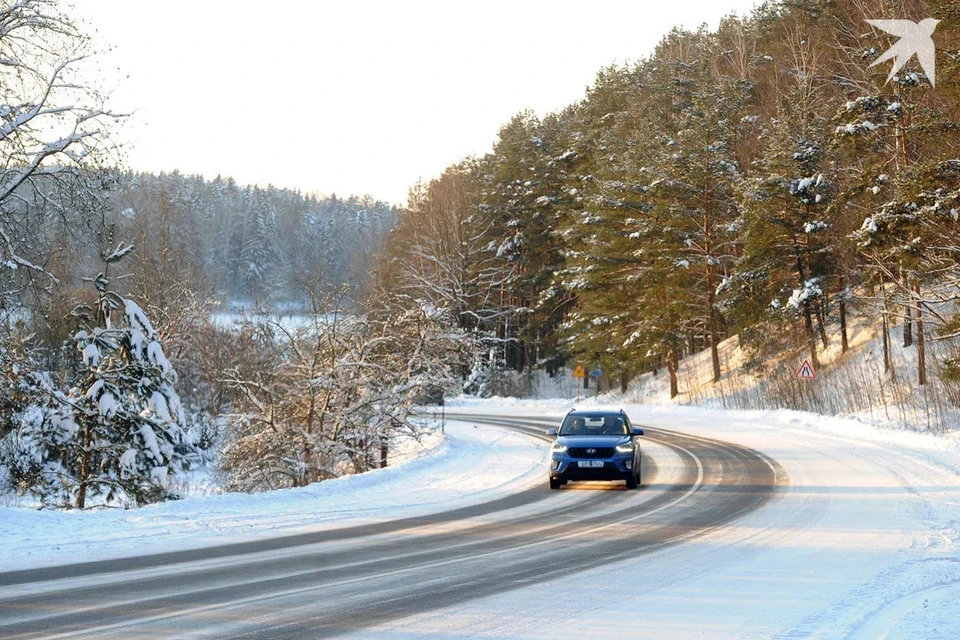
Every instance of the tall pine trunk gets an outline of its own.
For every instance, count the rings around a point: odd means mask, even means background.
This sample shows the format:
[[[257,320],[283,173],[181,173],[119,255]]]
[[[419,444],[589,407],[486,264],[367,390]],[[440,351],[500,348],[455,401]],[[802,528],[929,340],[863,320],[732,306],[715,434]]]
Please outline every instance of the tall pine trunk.
[[[904,122],[904,118],[911,110],[900,110],[896,125],[896,138],[898,166],[901,176],[907,175],[910,165],[910,155],[907,137],[907,129],[910,123]],[[912,305],[908,301],[905,305],[905,321],[903,329],[903,347],[911,347],[913,342],[912,329]],[[909,278],[900,269],[906,291],[910,291]],[[901,94],[899,86],[897,86],[896,91],[899,100]]]
[[[922,314],[921,291],[919,283],[914,284],[914,290],[916,298],[915,302],[916,320],[917,354],[918,352],[918,384],[922,386],[926,384],[925,346]]]
[[[846,301],[844,296],[839,302],[840,330],[841,328],[841,345],[842,353],[844,354],[849,350],[848,341],[846,308]]]
[[[903,347],[911,347],[913,343],[913,332],[912,328],[913,322],[912,318],[913,314],[913,308],[912,301],[908,301],[904,303],[904,314],[905,318],[903,328]],[[909,282],[904,275],[904,284],[908,292],[910,291],[910,287]]]
[[[890,369],[890,342],[889,329],[886,312],[882,316],[883,344],[884,373],[889,373]]]
[[[822,345],[825,350],[828,346],[828,339],[825,327],[825,318],[824,301],[822,297],[817,304],[817,317],[819,333],[821,338]]]
[[[812,312],[809,299],[804,299],[803,304],[804,333],[810,353],[811,363],[814,369],[819,369],[819,362],[817,354],[816,338],[813,327]],[[800,287],[804,287],[806,282],[805,273],[802,256],[798,242],[794,238],[794,244],[797,274],[799,279]]]
[[[712,252],[712,239],[711,235],[712,227],[710,193],[708,189],[706,205],[704,211],[704,251],[708,259],[707,268],[707,319],[713,371],[713,382],[718,383],[721,378],[721,371],[718,347],[718,337],[716,305],[716,276]]]
[[[804,331],[810,353],[811,363],[814,369],[819,369],[819,361],[817,353],[816,336],[813,328],[812,313],[809,302],[804,300]]]
[[[885,283],[881,283],[881,288],[883,296],[882,325],[883,331],[883,345],[884,367],[884,373],[889,373],[891,369],[890,348],[890,340],[888,316],[888,310],[887,297]]]
[[[911,347],[913,343],[912,320],[912,309],[910,303],[908,303],[904,306],[905,314],[905,318],[903,328],[903,347]]]
[[[79,487],[77,497],[77,507],[81,510],[85,509],[85,502],[90,472],[90,451],[92,440],[92,429],[89,417],[84,426],[84,436],[79,479]]]
[[[713,370],[713,382],[716,383],[720,381],[721,377],[721,370],[718,346],[718,331],[717,329],[715,303],[716,302],[715,289],[711,287],[708,297],[709,307],[709,334],[712,364]]]

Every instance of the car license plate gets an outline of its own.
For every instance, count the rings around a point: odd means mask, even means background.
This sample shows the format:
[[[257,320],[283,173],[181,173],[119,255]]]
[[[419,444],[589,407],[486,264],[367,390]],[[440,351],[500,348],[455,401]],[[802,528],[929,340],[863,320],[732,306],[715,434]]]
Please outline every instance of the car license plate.
[[[605,465],[603,461],[579,461],[577,465],[581,468],[601,468]]]

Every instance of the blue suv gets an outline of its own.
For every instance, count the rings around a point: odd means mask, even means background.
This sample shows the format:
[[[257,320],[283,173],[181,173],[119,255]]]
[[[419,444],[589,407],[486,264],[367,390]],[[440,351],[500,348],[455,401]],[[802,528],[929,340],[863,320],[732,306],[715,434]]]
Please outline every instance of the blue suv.
[[[635,489],[641,482],[641,454],[634,437],[643,435],[643,430],[632,426],[625,412],[621,411],[572,411],[567,414],[560,428],[547,431],[547,435],[557,437],[551,448],[549,479],[550,489],[558,489],[569,481],[586,480],[624,480],[628,489]]]

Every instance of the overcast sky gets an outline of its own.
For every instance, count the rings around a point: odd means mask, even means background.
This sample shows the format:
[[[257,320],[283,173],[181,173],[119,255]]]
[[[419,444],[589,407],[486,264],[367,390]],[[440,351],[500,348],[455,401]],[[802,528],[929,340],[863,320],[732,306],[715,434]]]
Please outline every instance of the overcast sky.
[[[102,62],[115,109],[136,111],[120,135],[128,143],[127,162],[131,169],[232,176],[241,183],[280,186],[337,195],[367,194],[396,203],[404,203],[408,187],[419,178],[430,179],[464,156],[488,152],[501,125],[524,108],[542,114],[577,101],[603,65],[645,57],[672,26],[716,25],[724,14],[749,11],[755,0],[592,1],[579,3],[550,1],[399,1],[379,3],[360,0],[244,2],[235,0],[73,0],[73,5],[101,46],[114,48]]]

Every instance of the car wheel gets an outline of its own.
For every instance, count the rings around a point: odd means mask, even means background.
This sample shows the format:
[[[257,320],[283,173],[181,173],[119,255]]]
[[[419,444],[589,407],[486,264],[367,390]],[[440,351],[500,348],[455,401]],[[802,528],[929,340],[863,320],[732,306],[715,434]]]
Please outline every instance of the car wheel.
[[[635,474],[633,474],[626,479],[626,485],[627,489],[636,489],[638,485],[638,476]]]
[[[554,490],[558,490],[564,483],[561,479],[550,478],[549,481],[550,489]]]

